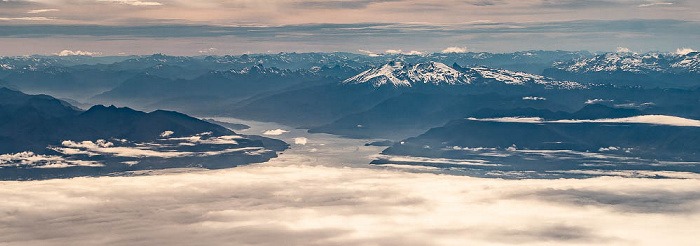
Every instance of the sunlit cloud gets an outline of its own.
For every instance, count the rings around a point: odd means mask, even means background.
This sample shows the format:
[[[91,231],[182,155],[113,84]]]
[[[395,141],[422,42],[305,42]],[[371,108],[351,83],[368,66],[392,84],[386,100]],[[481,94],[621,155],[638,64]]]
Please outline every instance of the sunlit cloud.
[[[674,5],[674,3],[670,2],[652,2],[654,3],[640,4],[639,7],[648,7],[663,6],[667,6]]]
[[[0,21],[49,21],[53,20],[53,18],[43,17],[0,17]]]
[[[358,51],[371,57],[376,57],[380,56],[380,55],[368,50],[359,49]]]
[[[122,4],[126,5],[139,6],[158,6],[163,5],[162,3],[158,2],[145,1],[133,0],[97,0],[100,2],[108,2]]]
[[[400,49],[391,49],[384,51],[385,54],[396,55],[400,54],[409,55],[423,55],[427,53],[425,52],[413,50],[406,52]]]
[[[300,145],[306,145],[308,143],[308,139],[304,137],[297,137],[299,138],[294,138],[294,143]]]
[[[454,46],[456,47],[450,47],[446,48],[441,51],[443,53],[464,53],[468,52],[468,49],[465,47],[458,47]]]
[[[268,130],[264,132],[263,131],[263,135],[265,135],[276,136],[281,135],[288,132],[288,131],[281,129],[275,129],[273,130]]]
[[[216,48],[206,48],[208,49],[204,49],[197,51],[201,54],[213,54],[217,52],[219,50]]]
[[[617,47],[615,52],[618,53],[632,53],[632,50],[628,48],[624,47]]]
[[[647,124],[690,127],[700,127],[700,121],[697,120],[665,115],[642,115],[640,116],[636,116],[624,118],[596,119],[591,120],[585,119],[572,119],[548,121],[538,117],[513,117],[491,118],[477,119],[479,118],[468,118],[468,120],[477,121],[495,122],[518,123],[534,123],[538,124],[543,123],[568,123],[572,124],[579,123],[628,123]]]
[[[700,212],[700,182],[695,179],[639,179],[604,177],[591,179],[517,180],[489,179],[359,168],[339,168],[299,165],[253,166],[214,171],[197,171],[186,173],[166,173],[148,176],[87,178],[22,182],[2,182],[0,211],[8,211],[0,224],[0,241],[13,245],[90,245],[96,242],[112,245],[156,244],[161,245],[329,245],[334,246],[357,245],[404,245],[411,246],[540,244],[563,245],[576,244],[693,245],[698,238],[687,229],[700,227],[697,217]]]
[[[31,10],[26,13],[33,14],[49,12],[55,12],[60,10],[58,9],[34,9],[36,10]]]
[[[676,54],[681,55],[686,55],[693,52],[697,52],[698,51],[690,48],[680,48],[676,50]]]

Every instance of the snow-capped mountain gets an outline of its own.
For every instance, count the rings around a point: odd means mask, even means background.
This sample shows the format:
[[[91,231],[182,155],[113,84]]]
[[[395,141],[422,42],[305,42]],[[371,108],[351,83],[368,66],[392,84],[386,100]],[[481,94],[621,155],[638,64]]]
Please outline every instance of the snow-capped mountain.
[[[421,84],[440,85],[490,84],[495,82],[510,85],[540,85],[550,88],[560,88],[565,89],[582,88],[586,86],[576,82],[564,81],[557,81],[543,76],[531,74],[523,72],[516,72],[503,69],[499,69],[483,67],[473,67],[463,68],[455,64],[451,67],[441,63],[432,61],[424,63],[413,64],[409,64],[402,62],[395,61],[365,71],[344,81],[345,84],[370,84],[375,87],[380,87],[386,85],[391,85],[395,87],[410,87]]]
[[[644,74],[656,72],[667,73],[700,73],[700,53],[696,52],[691,52],[686,54],[664,53],[648,53],[644,54],[628,53],[608,53],[588,58],[556,63],[553,65],[557,69],[564,70],[568,72],[578,73],[601,72],[616,72],[620,71],[640,74]]]
[[[561,81],[539,75],[531,74],[523,72],[517,72],[503,69],[499,69],[483,67],[475,67],[471,68],[466,68],[467,73],[472,74],[473,80],[480,79],[479,81],[486,83],[494,81],[510,85],[540,85],[546,88],[571,89],[575,89],[586,88],[587,86],[577,82],[569,81]]]
[[[439,62],[432,62],[413,64],[409,64],[398,61],[393,61],[378,67],[367,70],[359,74],[344,81],[347,84],[362,84],[367,83],[371,84],[375,87],[379,87],[388,84],[398,87],[409,87],[419,84],[450,85],[467,84],[471,83],[471,78],[465,74],[451,67]]]

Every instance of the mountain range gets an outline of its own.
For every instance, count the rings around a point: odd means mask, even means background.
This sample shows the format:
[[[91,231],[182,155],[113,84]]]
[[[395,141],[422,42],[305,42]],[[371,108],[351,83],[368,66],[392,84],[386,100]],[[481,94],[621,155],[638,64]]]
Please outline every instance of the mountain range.
[[[384,151],[374,164],[424,165],[442,167],[466,167],[478,169],[509,171],[535,171],[539,172],[569,170],[657,170],[699,172],[700,165],[700,121],[671,116],[645,114],[640,110],[613,108],[601,105],[588,105],[578,111],[571,113],[523,108],[504,110],[483,110],[468,117],[451,121],[443,126],[434,128],[418,136],[398,141]]]
[[[82,153],[81,161],[95,161],[96,155],[79,142],[88,141],[104,151],[105,146],[125,148],[157,147],[169,152],[195,144],[210,150],[190,149],[180,162],[170,158],[142,157],[141,163],[191,163],[210,155],[201,153],[236,149],[220,143],[260,143],[241,148],[283,149],[285,145],[267,139],[222,132],[212,124],[224,124],[216,121],[180,120],[188,117],[172,111],[205,117],[223,116],[251,120],[275,122],[317,133],[327,133],[356,138],[386,139],[381,144],[395,143],[374,164],[402,162],[424,164],[435,162],[429,158],[448,159],[458,164],[440,164],[451,169],[475,159],[481,163],[506,163],[501,167],[486,165],[494,170],[541,170],[587,168],[617,168],[621,162],[629,169],[682,170],[696,172],[697,150],[693,149],[696,132],[692,126],[657,124],[653,120],[689,122],[700,119],[700,57],[698,52],[637,54],[628,52],[598,53],[558,51],[526,51],[498,54],[484,52],[417,54],[290,53],[187,57],[161,55],[99,58],[44,56],[0,58],[0,85],[33,94],[44,93],[55,97],[37,96],[27,104],[3,105],[3,114],[13,122],[51,122],[25,129],[17,123],[18,132],[41,137],[18,144],[5,144],[3,148],[19,146],[37,155],[77,158],[74,153]],[[132,163],[137,160],[111,154],[103,163]],[[23,138],[6,138],[1,141],[19,141]],[[91,106],[95,104],[118,105],[118,107]],[[68,136],[53,136],[64,130]],[[101,124],[110,127],[94,128]]]
[[[33,179],[90,175],[101,175],[119,172],[180,167],[224,168],[249,163],[266,161],[277,156],[275,152],[284,150],[287,146],[284,142],[255,136],[245,136],[236,134],[232,130],[176,112],[159,110],[148,113],[126,108],[97,105],[85,111],[76,108],[66,102],[44,95],[29,95],[5,88],[0,88],[0,179]]]

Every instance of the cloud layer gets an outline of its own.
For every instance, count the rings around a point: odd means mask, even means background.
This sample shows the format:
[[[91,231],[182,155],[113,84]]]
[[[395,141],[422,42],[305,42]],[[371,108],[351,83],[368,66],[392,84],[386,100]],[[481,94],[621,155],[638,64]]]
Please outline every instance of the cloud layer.
[[[570,124],[579,123],[632,123],[643,124],[666,125],[671,126],[694,127],[700,127],[700,121],[696,120],[664,115],[642,115],[640,116],[636,116],[625,118],[603,119],[586,120],[584,119],[560,120],[548,121],[538,117],[514,117],[492,118],[481,119],[473,118],[467,118],[470,120],[478,121],[501,122],[524,123],[534,123],[538,124],[543,123],[572,123]],[[591,104],[597,102],[589,100]]]
[[[171,54],[198,55],[209,47],[216,47],[219,54],[275,51],[356,51],[360,49],[373,51],[394,50],[440,52],[462,52],[464,47],[479,51],[506,51],[535,49],[600,50],[611,51],[620,46],[639,52],[653,50],[673,51],[680,46],[695,48],[699,27],[696,10],[700,3],[695,1],[602,0],[592,1],[546,0],[483,0],[475,1],[453,0],[436,1],[402,0],[337,0],[329,1],[307,0],[273,0],[269,1],[223,0],[190,1],[174,0],[56,0],[34,1],[13,0],[0,2],[0,43],[7,47],[19,47],[15,44],[24,44],[22,49],[0,48],[0,55],[19,55],[31,53],[48,53],[41,47],[55,46],[51,50],[76,49],[102,50],[105,54],[137,54],[161,52]]]
[[[699,180],[601,178],[581,180],[516,180],[486,179],[430,174],[415,174],[382,170],[289,165],[285,166],[252,166],[227,170],[134,177],[81,178],[35,182],[2,182],[0,211],[5,215],[0,220],[0,240],[7,245],[44,245],[48,244],[101,245],[165,244],[172,245],[515,245],[529,244],[540,245],[585,244],[630,245],[693,244],[697,238],[687,229],[700,227],[700,184]]]

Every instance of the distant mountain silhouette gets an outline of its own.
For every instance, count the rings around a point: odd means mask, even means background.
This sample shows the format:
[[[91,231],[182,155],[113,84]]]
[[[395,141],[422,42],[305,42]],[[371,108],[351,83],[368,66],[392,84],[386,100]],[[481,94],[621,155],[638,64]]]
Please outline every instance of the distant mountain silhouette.
[[[13,179],[59,177],[102,174],[122,171],[194,166],[213,168],[220,168],[267,160],[276,156],[276,151],[284,150],[287,145],[280,141],[254,136],[241,136],[224,127],[194,118],[177,112],[158,110],[148,113],[126,108],[97,105],[86,111],[82,111],[63,101],[44,95],[29,95],[5,88],[0,88],[0,179]],[[32,163],[22,155],[38,155],[47,160],[40,163]],[[98,162],[100,167],[72,166],[64,163],[84,163],[86,162]],[[44,168],[52,165],[68,165],[64,168]],[[29,151],[31,154],[15,154]],[[133,162],[139,165],[126,165]]]
[[[679,170],[685,171],[700,172],[700,121],[664,116],[641,116],[642,112],[631,109],[612,108],[601,105],[589,105],[574,113],[556,112],[526,108],[520,108],[509,110],[481,110],[470,117],[451,121],[443,126],[434,128],[416,137],[404,139],[385,150],[382,154],[436,158],[465,159],[485,159],[506,165],[497,170],[534,170],[605,169],[609,168],[618,169]],[[499,154],[484,155],[478,154],[484,149],[490,149]],[[672,165],[658,164],[665,162],[687,162],[686,164]],[[378,160],[374,163],[391,163],[387,160]],[[643,120],[635,121],[636,117]]]

